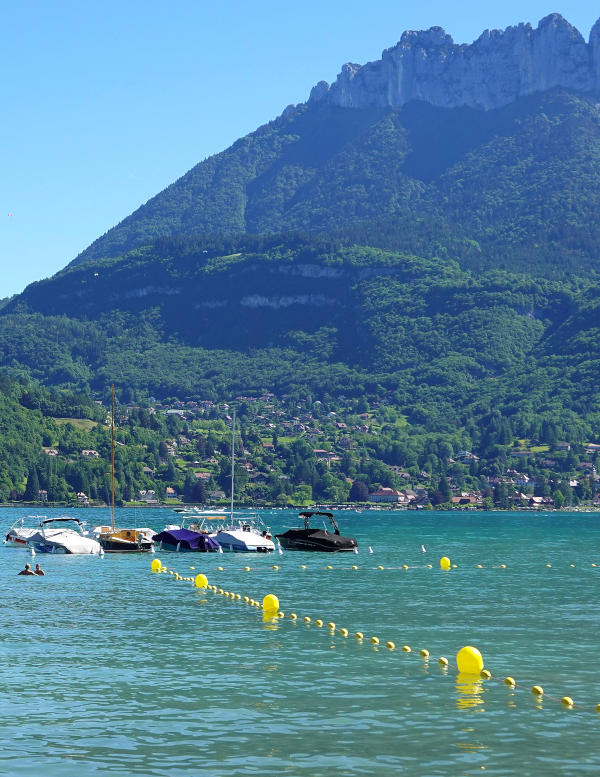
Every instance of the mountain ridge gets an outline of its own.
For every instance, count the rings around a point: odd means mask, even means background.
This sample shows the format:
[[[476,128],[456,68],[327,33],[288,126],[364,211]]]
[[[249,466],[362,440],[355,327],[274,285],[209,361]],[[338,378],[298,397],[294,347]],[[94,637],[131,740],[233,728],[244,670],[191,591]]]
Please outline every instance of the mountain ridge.
[[[485,30],[479,38],[470,45],[458,45],[440,26],[424,31],[406,31],[396,45],[383,51],[381,59],[362,66],[346,62],[333,85],[321,80],[311,91],[309,102],[325,101],[343,107],[400,107],[412,100],[421,100],[435,106],[449,108],[467,106],[488,110],[505,106],[522,97],[556,87],[563,87],[579,93],[600,94],[600,19],[593,25],[587,45],[581,34],[559,14],[555,13],[542,18],[536,29],[524,23],[501,30]]]

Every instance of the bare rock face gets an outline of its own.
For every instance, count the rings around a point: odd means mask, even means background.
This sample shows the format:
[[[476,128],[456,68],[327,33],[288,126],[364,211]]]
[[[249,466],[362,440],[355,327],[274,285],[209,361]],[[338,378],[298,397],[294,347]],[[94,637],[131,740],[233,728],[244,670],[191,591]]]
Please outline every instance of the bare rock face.
[[[364,65],[346,64],[335,82],[330,86],[323,80],[313,88],[309,102],[325,101],[344,107],[401,106],[412,100],[421,100],[440,107],[470,106],[487,110],[504,106],[524,96],[559,86],[583,93],[600,93],[600,20],[594,25],[587,45],[581,34],[558,13],[542,18],[536,30],[529,24],[521,24],[503,30],[487,30],[471,45],[457,45],[440,26],[418,32],[406,31],[397,45],[383,52],[381,60]]]

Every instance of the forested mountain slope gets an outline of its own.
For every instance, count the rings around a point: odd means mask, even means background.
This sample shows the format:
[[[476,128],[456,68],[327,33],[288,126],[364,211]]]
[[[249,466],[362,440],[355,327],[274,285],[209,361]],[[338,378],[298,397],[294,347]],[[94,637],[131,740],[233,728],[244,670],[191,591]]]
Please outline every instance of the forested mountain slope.
[[[600,205],[600,115],[596,99],[557,90],[530,96],[498,110],[483,111],[472,108],[443,109],[415,101],[401,108],[356,109],[309,103],[287,109],[281,117],[236,142],[231,148],[204,161],[95,242],[75,260],[75,264],[120,255],[164,237],[264,234],[298,230],[352,235],[353,241],[426,255],[447,255],[473,268],[501,267],[546,275],[597,267],[600,231],[595,215]]]

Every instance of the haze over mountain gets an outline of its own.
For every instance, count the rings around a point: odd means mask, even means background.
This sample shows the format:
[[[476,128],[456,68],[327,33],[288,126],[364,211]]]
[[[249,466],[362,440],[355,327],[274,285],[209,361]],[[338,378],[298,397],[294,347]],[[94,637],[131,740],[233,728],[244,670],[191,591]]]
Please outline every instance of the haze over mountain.
[[[598,284],[600,182],[599,23],[594,26],[588,43],[561,17],[552,14],[535,29],[524,25],[482,35],[472,46],[456,46],[440,28],[405,35],[379,62],[345,67],[334,85],[318,84],[307,103],[288,107],[281,116],[195,167],[99,239],[54,278],[34,284],[2,309],[0,319],[0,364],[48,383],[82,391],[97,390],[114,381],[120,390],[139,395],[227,398],[254,391],[363,396],[393,401],[412,423],[434,430],[464,424],[496,409],[522,420],[532,413],[545,414],[582,436],[600,435],[600,296]]]

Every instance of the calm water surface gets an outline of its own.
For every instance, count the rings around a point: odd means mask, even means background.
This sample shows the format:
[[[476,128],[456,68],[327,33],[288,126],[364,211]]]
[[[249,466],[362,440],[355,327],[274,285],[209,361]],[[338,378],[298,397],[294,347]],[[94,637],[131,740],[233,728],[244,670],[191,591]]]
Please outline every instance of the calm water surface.
[[[296,611],[298,619],[265,620],[258,609],[149,570],[152,556],[36,556],[46,571],[45,579],[16,576],[28,557],[24,550],[0,546],[2,605],[0,775],[202,775],[220,777],[255,775],[553,775],[597,775],[600,771],[600,683],[597,662],[599,650],[600,514],[420,513],[338,513],[341,531],[358,538],[360,554],[156,554],[164,564],[188,577],[203,571],[216,586],[260,600],[269,592],[277,595],[285,615]],[[495,679],[482,682],[458,675],[454,665],[457,649],[468,644],[478,647]],[[161,528],[175,519],[168,509],[118,510],[117,522]],[[272,511],[262,515],[276,532],[296,523],[294,512]],[[75,513],[92,524],[107,521],[107,511],[89,509]],[[0,509],[0,529],[3,534],[23,510]],[[339,636],[340,627],[365,633],[364,641]],[[458,568],[442,573],[438,559],[448,555]],[[556,699],[572,696],[577,707],[567,711]],[[534,683],[544,687],[542,702],[529,692]],[[501,680],[511,674],[518,686],[512,691]],[[448,656],[450,667],[443,671],[436,660]],[[429,661],[418,655],[422,647],[431,652]],[[383,646],[389,639],[398,645],[394,652]],[[370,636],[379,636],[380,646],[371,645]]]

